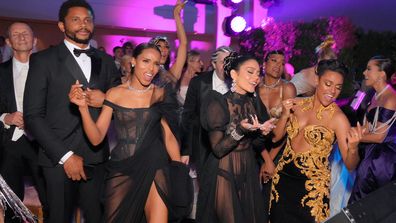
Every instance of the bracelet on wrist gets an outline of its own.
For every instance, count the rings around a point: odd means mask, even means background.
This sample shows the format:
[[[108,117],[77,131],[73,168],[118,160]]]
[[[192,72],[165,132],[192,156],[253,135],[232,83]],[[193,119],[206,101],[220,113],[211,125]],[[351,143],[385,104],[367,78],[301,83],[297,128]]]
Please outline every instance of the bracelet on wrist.
[[[231,137],[235,140],[237,141],[241,140],[244,136],[243,134],[238,134],[235,128],[231,133]]]

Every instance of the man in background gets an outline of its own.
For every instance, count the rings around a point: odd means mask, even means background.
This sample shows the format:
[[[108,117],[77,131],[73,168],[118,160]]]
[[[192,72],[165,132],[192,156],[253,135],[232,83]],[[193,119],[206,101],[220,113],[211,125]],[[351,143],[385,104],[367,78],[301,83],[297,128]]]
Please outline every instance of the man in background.
[[[39,197],[44,213],[46,203],[45,196],[44,181],[38,165],[38,147],[37,142],[30,138],[25,130],[25,124],[23,116],[23,107],[25,84],[29,68],[29,59],[37,40],[34,36],[32,29],[25,23],[17,22],[10,25],[8,29],[6,42],[13,51],[13,57],[0,65],[0,120],[4,128],[4,136],[2,137],[3,151],[3,156],[0,165],[0,173],[10,187],[22,201],[24,198],[24,178],[27,169],[31,172],[32,178],[38,192]],[[13,218],[13,213],[7,209],[6,214],[6,222],[21,222],[21,219]]]

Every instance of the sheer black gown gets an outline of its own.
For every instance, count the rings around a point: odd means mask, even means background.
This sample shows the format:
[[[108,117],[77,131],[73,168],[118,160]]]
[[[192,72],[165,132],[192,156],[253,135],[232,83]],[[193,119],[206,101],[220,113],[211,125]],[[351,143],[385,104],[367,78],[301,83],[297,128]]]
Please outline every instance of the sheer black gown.
[[[263,143],[264,139],[259,132],[247,133],[241,140],[237,141],[231,136],[231,132],[239,125],[240,121],[247,118],[250,119],[250,115],[256,114],[252,95],[240,95],[236,93],[228,92],[224,96],[214,91],[209,94],[208,99],[203,105],[201,111],[201,122],[203,127],[208,131],[212,147],[212,151],[204,164],[200,184],[200,190],[197,207],[197,221],[200,223],[258,223],[265,222],[264,202],[260,191],[258,167],[253,147]]]
[[[106,222],[123,223],[140,223],[147,222],[144,213],[144,209],[150,188],[154,181],[156,188],[168,209],[170,222],[176,222],[188,215],[191,209],[192,195],[192,186],[191,181],[188,175],[188,169],[184,164],[177,162],[170,162],[164,143],[163,138],[162,126],[160,122],[162,118],[166,120],[175,136],[178,137],[177,131],[178,125],[177,102],[174,91],[167,86],[163,88],[155,87],[150,108],[128,108],[117,105],[109,101],[104,101],[104,106],[110,106],[114,111],[114,117],[115,127],[117,134],[117,146],[112,150],[110,160],[107,166],[107,175],[105,181],[105,194],[104,192]]]

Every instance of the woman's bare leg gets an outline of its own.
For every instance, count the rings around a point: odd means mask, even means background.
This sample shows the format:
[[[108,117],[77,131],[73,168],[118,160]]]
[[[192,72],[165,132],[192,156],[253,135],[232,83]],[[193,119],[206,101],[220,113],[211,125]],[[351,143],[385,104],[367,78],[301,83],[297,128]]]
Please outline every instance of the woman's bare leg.
[[[166,206],[159,194],[154,183],[154,181],[151,186],[145,207],[145,211],[146,219],[148,223],[167,223],[168,221],[168,211]]]

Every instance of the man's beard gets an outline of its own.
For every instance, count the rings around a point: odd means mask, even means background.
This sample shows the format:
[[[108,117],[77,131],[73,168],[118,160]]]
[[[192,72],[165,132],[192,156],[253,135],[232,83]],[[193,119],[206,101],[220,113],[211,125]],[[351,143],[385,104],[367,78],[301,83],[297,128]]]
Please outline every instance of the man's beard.
[[[93,32],[90,32],[87,30],[90,33],[88,38],[86,39],[79,39],[76,34],[76,33],[81,30],[79,30],[75,32],[71,32],[67,30],[65,30],[65,35],[70,39],[77,43],[82,44],[88,44],[90,40],[91,40],[93,36]]]

